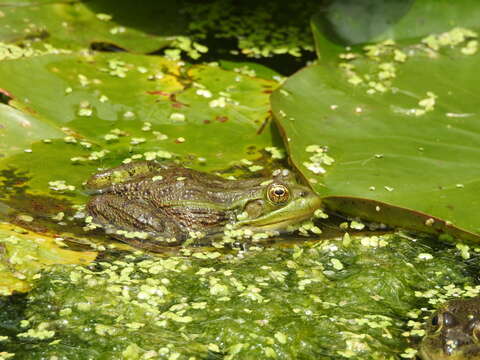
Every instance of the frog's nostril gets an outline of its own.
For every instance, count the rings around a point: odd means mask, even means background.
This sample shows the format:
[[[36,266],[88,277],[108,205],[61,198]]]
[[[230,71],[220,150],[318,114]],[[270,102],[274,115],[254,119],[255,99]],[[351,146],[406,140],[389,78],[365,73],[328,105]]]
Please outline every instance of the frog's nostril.
[[[306,197],[308,194],[309,193],[305,191],[301,191],[303,192],[300,192],[300,197]]]

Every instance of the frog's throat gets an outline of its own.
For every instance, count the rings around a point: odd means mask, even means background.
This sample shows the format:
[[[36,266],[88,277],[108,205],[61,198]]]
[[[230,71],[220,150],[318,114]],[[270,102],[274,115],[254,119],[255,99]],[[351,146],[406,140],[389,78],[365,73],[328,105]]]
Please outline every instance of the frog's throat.
[[[422,360],[458,360],[477,359],[480,352],[480,346],[475,343],[473,344],[463,345],[456,349],[453,354],[449,355],[445,354],[442,349],[435,349],[430,351],[426,350],[425,346],[420,345],[419,355]],[[466,354],[468,354],[475,357],[467,357]],[[429,338],[424,338],[424,342]]]

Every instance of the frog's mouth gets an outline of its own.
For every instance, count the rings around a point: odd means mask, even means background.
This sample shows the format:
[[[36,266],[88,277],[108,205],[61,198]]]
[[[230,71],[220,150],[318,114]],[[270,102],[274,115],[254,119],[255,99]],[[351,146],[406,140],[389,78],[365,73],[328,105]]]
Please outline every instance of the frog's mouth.
[[[238,222],[234,225],[235,228],[242,227],[246,227],[257,228],[263,230],[277,230],[310,218],[313,214],[321,205],[320,197],[316,196],[309,196],[311,197],[299,199],[283,207],[256,218],[243,220]]]
[[[457,360],[476,359],[480,359],[480,344],[475,342],[471,343],[463,344],[459,346],[451,353],[447,353],[442,346],[443,341],[439,341],[437,337],[433,336],[426,336],[423,340],[419,350],[419,355],[421,359],[426,360]]]

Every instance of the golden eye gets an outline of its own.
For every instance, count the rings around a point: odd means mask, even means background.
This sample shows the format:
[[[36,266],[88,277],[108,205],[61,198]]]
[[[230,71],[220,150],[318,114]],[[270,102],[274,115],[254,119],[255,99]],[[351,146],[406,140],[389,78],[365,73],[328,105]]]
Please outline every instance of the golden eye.
[[[267,188],[267,193],[268,199],[275,204],[287,202],[289,198],[289,191],[287,187],[281,184],[272,184]]]

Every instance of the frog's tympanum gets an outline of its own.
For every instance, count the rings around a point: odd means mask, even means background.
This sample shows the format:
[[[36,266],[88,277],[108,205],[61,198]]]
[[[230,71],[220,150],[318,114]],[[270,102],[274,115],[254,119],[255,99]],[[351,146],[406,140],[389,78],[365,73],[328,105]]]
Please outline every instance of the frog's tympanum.
[[[420,345],[420,356],[425,360],[480,360],[480,297],[469,299],[460,299],[451,301],[446,303],[428,320],[427,327],[427,333]]]
[[[320,205],[320,198],[307,187],[297,183],[294,174],[287,169],[274,171],[271,178],[258,178],[242,180],[228,180],[218,176],[186,168],[173,164],[163,164],[155,162],[144,161],[124,165],[95,174],[88,180],[87,185],[93,196],[86,207],[94,222],[101,225],[114,236],[126,241],[138,234],[148,234],[148,239],[178,243],[187,239],[192,232],[201,232],[208,235],[222,231],[227,224],[231,224],[233,228],[248,227],[264,230],[281,229],[290,224],[309,218]]]

